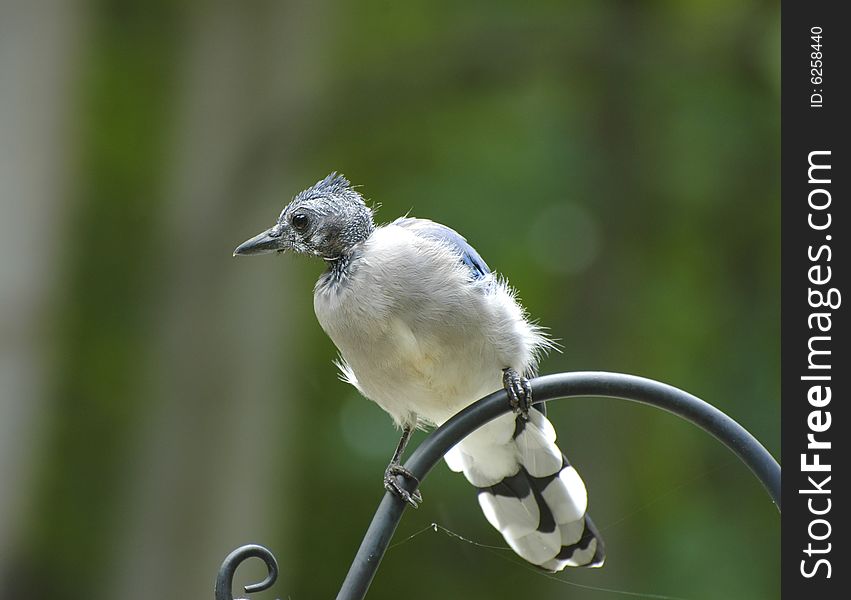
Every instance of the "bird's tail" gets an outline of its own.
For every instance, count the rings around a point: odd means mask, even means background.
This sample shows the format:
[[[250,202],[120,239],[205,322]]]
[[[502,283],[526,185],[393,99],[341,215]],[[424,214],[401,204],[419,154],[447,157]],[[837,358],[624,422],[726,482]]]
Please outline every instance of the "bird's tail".
[[[604,545],[590,517],[586,514],[587,496],[585,484],[557,446],[555,430],[547,418],[536,409],[531,409],[528,421],[508,415],[499,418],[479,429],[453,448],[445,457],[450,469],[463,474],[478,490],[479,503],[488,521],[499,530],[513,550],[524,559],[548,571],[559,571],[566,567],[600,567],[604,561]]]

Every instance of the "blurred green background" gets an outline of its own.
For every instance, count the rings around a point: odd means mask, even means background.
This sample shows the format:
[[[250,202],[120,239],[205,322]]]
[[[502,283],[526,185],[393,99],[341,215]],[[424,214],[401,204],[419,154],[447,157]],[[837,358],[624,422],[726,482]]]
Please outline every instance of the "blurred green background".
[[[281,583],[256,598],[331,598],[336,592],[381,495],[381,475],[398,437],[387,416],[336,378],[335,350],[312,316],[312,285],[322,265],[289,256],[237,261],[230,256],[236,244],[270,225],[290,196],[336,169],[351,177],[386,222],[408,211],[455,226],[518,290],[527,308],[564,346],[543,362],[542,372],[600,369],[644,375],[683,387],[733,415],[779,456],[779,3],[758,1],[410,2],[300,2],[4,0],[0,7],[0,597],[39,599],[208,598],[222,557],[239,544],[258,541],[271,547],[281,560]],[[711,437],[669,415],[618,400],[579,399],[550,406],[562,446],[589,486],[592,513],[609,545],[603,570],[568,570],[557,577],[580,585],[697,599],[779,598],[779,516],[751,474]],[[538,598],[616,599],[622,595],[570,586],[518,565],[510,552],[479,547],[428,531],[389,551],[370,598]],[[425,505],[404,515],[396,541],[437,523],[480,544],[505,545],[484,519],[468,483],[441,465],[423,486]],[[245,565],[244,583],[263,575],[259,565]]]

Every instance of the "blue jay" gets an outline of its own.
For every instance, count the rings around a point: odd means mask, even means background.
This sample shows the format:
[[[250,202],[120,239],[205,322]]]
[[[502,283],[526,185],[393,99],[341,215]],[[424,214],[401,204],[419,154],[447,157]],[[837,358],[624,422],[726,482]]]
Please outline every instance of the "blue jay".
[[[344,379],[387,412],[403,433],[383,480],[386,488],[415,507],[423,499],[418,491],[409,494],[398,482],[397,476],[413,478],[401,465],[401,456],[414,427],[439,426],[461,409],[504,386],[515,409],[472,433],[445,456],[449,468],[464,475],[478,491],[478,500],[486,517],[516,553],[529,562],[553,573],[567,566],[602,566],[604,559],[603,542],[586,512],[587,496],[583,481],[555,444],[556,434],[543,412],[531,406],[531,390],[526,377],[533,376],[540,354],[554,345],[528,317],[507,282],[492,272],[479,254],[453,229],[428,220],[404,217],[382,226],[374,225],[373,212],[345,177],[334,173],[294,197],[281,213],[275,225],[237,247],[234,256],[290,251],[321,257],[328,264],[314,288],[314,310],[320,324],[339,350],[338,366]]]

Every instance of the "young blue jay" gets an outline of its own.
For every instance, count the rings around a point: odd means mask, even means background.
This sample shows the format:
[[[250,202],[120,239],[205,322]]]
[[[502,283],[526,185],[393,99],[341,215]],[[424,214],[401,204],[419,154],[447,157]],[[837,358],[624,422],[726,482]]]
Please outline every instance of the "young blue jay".
[[[478,500],[486,517],[518,555],[533,564],[555,573],[567,566],[602,566],[604,559],[603,543],[587,513],[587,495],[583,481],[555,444],[556,432],[543,413],[531,406],[531,391],[525,376],[533,376],[539,355],[553,345],[536,325],[530,322],[507,282],[492,273],[483,259],[455,230],[428,220],[404,217],[377,228],[371,210],[344,176],[333,173],[297,195],[283,210],[274,226],[237,247],[234,256],[290,251],[321,257],[328,265],[314,289],[314,309],[319,322],[341,353],[338,364],[344,379],[390,414],[403,435],[384,476],[385,487],[415,507],[422,499],[418,491],[411,495],[399,485],[396,476],[414,478],[399,462],[413,428],[439,425],[478,399],[505,386],[517,414],[506,414],[475,431],[444,456],[449,467],[467,478],[478,489]]]

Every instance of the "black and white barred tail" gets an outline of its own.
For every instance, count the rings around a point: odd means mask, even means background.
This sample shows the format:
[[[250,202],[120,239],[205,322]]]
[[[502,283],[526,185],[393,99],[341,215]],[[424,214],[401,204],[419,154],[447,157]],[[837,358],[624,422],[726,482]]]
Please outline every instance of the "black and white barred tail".
[[[478,490],[478,499],[486,518],[502,535],[515,552],[530,563],[552,572],[559,571],[566,567],[600,567],[604,561],[604,544],[587,513],[587,493],[583,481],[555,444],[556,436],[553,426],[540,411],[532,409],[528,421],[508,415],[498,418],[472,434],[446,454],[446,460],[451,469],[464,475]]]

